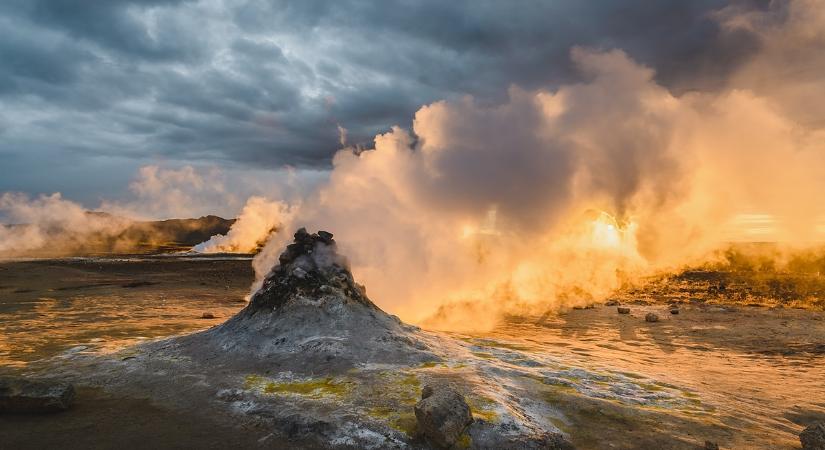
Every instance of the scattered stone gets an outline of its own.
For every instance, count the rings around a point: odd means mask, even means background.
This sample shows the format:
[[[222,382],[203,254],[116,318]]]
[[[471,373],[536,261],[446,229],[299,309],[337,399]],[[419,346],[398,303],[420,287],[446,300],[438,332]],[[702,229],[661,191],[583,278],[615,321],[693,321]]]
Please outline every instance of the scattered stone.
[[[712,441],[706,440],[705,442],[704,449],[707,450],[719,450],[719,448],[718,444]]]
[[[628,314],[630,313],[630,309],[629,307],[619,306],[617,308],[618,313],[621,314]]]
[[[456,442],[463,432],[473,421],[470,409],[462,395],[450,387],[444,386],[436,386],[426,385],[422,391],[422,399],[415,405],[414,410],[420,432],[433,444],[441,448],[448,448]]]
[[[680,310],[678,308],[674,307],[670,309],[670,314],[674,315],[678,315],[680,312]]]
[[[651,312],[646,314],[645,319],[646,322],[651,322],[651,323],[660,321],[659,320],[659,318],[657,314]]]
[[[73,385],[61,382],[39,381],[8,377],[0,379],[0,413],[43,413],[63,411],[69,408],[75,396],[75,391]]]
[[[210,312],[203,312],[201,318],[204,319],[213,319],[216,317]]]
[[[799,437],[803,450],[825,450],[825,423],[820,422],[811,425],[806,428],[800,433]]]
[[[608,300],[605,304],[605,306],[616,306],[620,305],[620,303],[619,301],[615,299],[610,299],[612,300]]]

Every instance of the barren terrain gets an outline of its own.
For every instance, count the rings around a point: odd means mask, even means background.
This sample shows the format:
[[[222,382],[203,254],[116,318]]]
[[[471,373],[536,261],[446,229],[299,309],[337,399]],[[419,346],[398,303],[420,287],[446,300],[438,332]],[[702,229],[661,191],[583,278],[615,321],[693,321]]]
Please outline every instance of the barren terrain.
[[[578,448],[697,448],[710,439],[724,448],[798,448],[797,434],[805,424],[825,418],[825,319],[816,305],[809,309],[787,307],[771,299],[727,300],[712,288],[719,275],[653,283],[648,291],[626,292],[618,297],[632,312],[619,316],[614,306],[598,306],[539,317],[510,319],[491,332],[476,334],[434,333],[456,344],[442,350],[450,357],[444,362],[386,373],[373,367],[338,378],[284,382],[277,373],[252,373],[223,377],[218,384],[195,382],[184,394],[205,403],[180,404],[161,395],[158,386],[83,385],[84,375],[76,378],[80,391],[75,407],[64,413],[47,416],[3,416],[0,420],[3,438],[0,448],[39,448],[88,443],[101,448],[120,448],[126,442],[146,448],[218,448],[224,443],[268,447],[281,447],[290,437],[272,433],[272,423],[259,413],[267,408],[292,407],[362,410],[364,423],[385,423],[396,433],[415,433],[410,408],[424,382],[450,379],[466,387],[476,420],[494,421],[520,414],[563,431]],[[87,364],[88,356],[109,355],[103,369],[138,367],[145,355],[129,346],[143,341],[203,329],[222,322],[241,309],[252,278],[248,257],[188,257],[158,256],[4,262],[0,268],[0,372],[38,376],[70,373]],[[382,407],[364,403],[365,387],[376,379],[385,384]],[[258,413],[237,415],[233,401],[258,404]],[[183,371],[168,379],[177,386],[197,375]],[[218,398],[218,389],[231,388],[236,399]],[[660,322],[644,322],[647,312],[659,314]],[[679,315],[669,314],[670,304],[679,304]],[[314,446],[299,439],[291,445]],[[150,366],[162,372],[163,362]],[[206,311],[215,318],[201,318]]]

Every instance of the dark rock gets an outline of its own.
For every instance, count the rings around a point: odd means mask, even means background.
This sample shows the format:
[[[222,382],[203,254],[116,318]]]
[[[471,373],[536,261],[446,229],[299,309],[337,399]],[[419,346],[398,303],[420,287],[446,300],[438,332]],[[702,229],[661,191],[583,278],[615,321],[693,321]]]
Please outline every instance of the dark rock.
[[[287,245],[286,250],[294,257],[292,258],[296,257],[302,253],[304,248],[304,244],[300,243],[295,242],[297,243],[292,243]]]
[[[213,319],[215,318],[214,314],[213,314],[209,312],[203,312],[201,316],[202,319]]]
[[[660,321],[659,320],[659,318],[657,314],[651,312],[646,314],[645,319],[646,322],[651,322],[651,323]]]
[[[328,244],[334,242],[333,238],[333,234],[329,232],[321,230],[320,229],[317,233],[318,237],[324,242]]]
[[[615,299],[610,299],[612,300],[608,300],[605,304],[605,306],[616,306],[620,305],[620,303],[619,301]]]
[[[39,381],[8,377],[0,379],[0,413],[42,413],[63,411],[69,408],[75,396],[75,391],[73,385],[61,382]]]
[[[825,423],[820,422],[811,425],[806,428],[800,433],[799,437],[803,450],[825,450]]]
[[[307,231],[306,229],[302,227],[302,228],[298,229],[294,234],[294,239],[296,243],[302,243],[307,242],[311,240],[311,236]]]
[[[462,395],[450,387],[444,386],[434,386],[426,385],[422,391],[422,400],[417,403],[414,408],[419,431],[434,445],[441,448],[448,448],[456,442],[463,432],[473,421],[470,409]]]
[[[617,308],[618,313],[621,314],[628,314],[630,313],[630,309],[629,307],[619,306]]]
[[[707,450],[719,450],[719,448],[718,444],[712,441],[706,440],[704,445],[704,449]]]
[[[680,311],[679,309],[674,307],[669,310],[671,315],[677,315],[681,312]]]
[[[342,292],[357,302],[374,309],[378,308],[365,296],[366,290],[356,284],[349,270],[347,259],[337,253],[337,247],[334,240],[322,237],[320,233],[310,234],[303,228],[296,231],[294,242],[286,246],[286,250],[279,256],[279,263],[265,278],[262,288],[251,297],[249,311],[279,309],[291,297],[297,295],[303,298],[317,298],[327,294],[330,289]],[[325,236],[331,236],[333,233],[325,232]]]

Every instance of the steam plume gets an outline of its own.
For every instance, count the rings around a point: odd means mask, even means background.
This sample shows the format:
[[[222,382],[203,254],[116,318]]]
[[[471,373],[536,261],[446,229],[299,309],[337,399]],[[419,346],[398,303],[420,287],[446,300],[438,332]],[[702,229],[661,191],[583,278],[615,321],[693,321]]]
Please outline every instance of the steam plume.
[[[792,71],[791,65],[822,61],[823,19],[813,2],[790,2],[790,10],[743,14],[733,9],[719,12],[719,20],[729,29],[768,23],[763,32],[764,50],[720,91],[674,94],[654,81],[654,73],[619,50],[572,49],[583,80],[552,91],[511,89],[508,102],[493,107],[476,104],[472,98],[423,106],[416,114],[412,133],[398,128],[376,137],[374,148],[360,153],[345,149],[336,155],[329,183],[308,197],[294,213],[254,262],[259,276],[269,271],[290,232],[299,226],[333,230],[353,263],[353,270],[381,305],[409,320],[423,320],[439,310],[447,328],[508,312],[536,313],[595,300],[642,275],[679,266],[701,257],[740,230],[730,226],[741,215],[766,215],[774,220],[773,239],[804,246],[823,237],[816,224],[825,190],[825,123],[799,119],[824,116],[790,94],[812,83],[822,87],[822,75]],[[767,63],[800,43],[805,52],[776,67]],[[783,88],[753,82],[755,74],[775,79]],[[473,321],[458,315],[470,305]]]
[[[65,199],[58,193],[31,198],[25,194],[9,192],[0,195],[0,227],[0,257],[62,256],[106,252],[134,252],[146,247],[163,244],[169,235],[151,235],[162,230],[138,224],[137,220],[204,215],[215,211],[217,204],[235,211],[236,194],[224,188],[225,173],[216,168],[197,169],[193,167],[167,168],[152,165],[142,167],[130,185],[132,197],[125,200],[105,200],[92,212],[81,204]],[[207,219],[199,225],[211,226],[215,220]],[[265,234],[272,229],[271,225],[260,232]],[[171,228],[165,231],[174,234]],[[195,233],[201,230],[188,230]]]
[[[193,248],[194,251],[204,253],[231,252],[247,253],[252,252],[263,246],[270,235],[276,231],[284,217],[289,217],[289,208],[285,203],[268,200],[262,197],[254,196],[249,198],[235,223],[226,235],[217,235]]]
[[[24,194],[14,193],[5,193],[0,196],[0,213],[10,224],[0,224],[0,257],[27,255],[36,250],[50,247],[53,254],[60,254],[82,246],[90,235],[99,233],[114,234],[126,228],[131,221],[110,215],[91,213],[77,203],[63,199],[59,193],[45,195],[32,199]]]

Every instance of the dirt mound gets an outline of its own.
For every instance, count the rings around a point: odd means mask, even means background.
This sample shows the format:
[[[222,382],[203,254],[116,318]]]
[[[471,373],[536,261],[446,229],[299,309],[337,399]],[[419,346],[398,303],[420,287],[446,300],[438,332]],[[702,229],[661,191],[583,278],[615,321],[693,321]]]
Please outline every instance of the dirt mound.
[[[294,236],[294,240],[281,255],[278,263],[267,276],[260,290],[253,295],[248,306],[224,324],[195,335],[179,338],[179,344],[196,356],[206,352],[208,356],[232,365],[266,364],[269,369],[306,373],[321,371],[335,373],[366,364],[415,364],[436,359],[416,337],[417,327],[403,324],[397,317],[387,314],[370,301],[363,287],[354,281],[346,258],[339,254],[332,234],[324,231],[312,234],[301,228]]]

